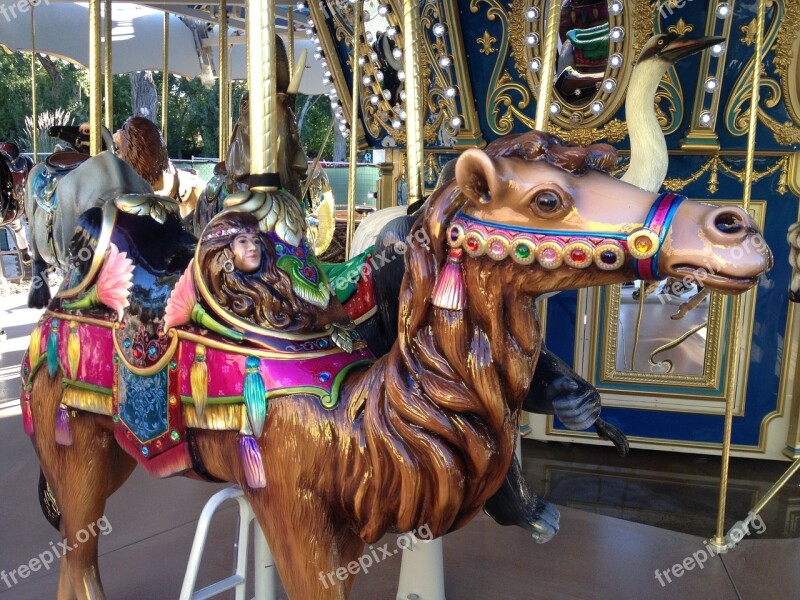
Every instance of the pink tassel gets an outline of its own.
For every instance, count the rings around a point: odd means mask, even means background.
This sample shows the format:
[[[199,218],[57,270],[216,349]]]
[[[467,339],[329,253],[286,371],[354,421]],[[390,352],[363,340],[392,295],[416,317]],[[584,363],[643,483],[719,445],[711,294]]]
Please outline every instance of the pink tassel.
[[[69,421],[69,417],[66,406],[60,403],[57,413],[55,427],[55,439],[58,444],[65,446],[71,446],[73,442]]]
[[[462,248],[451,248],[444,268],[439,275],[433,294],[432,303],[435,307],[448,310],[463,310],[466,300],[465,287],[462,268],[463,252]]]
[[[250,488],[257,489],[266,487],[266,479],[263,464],[257,442],[251,435],[240,435],[239,440],[239,445],[240,459],[244,468],[247,484]]]
[[[31,438],[34,434],[34,427],[33,422],[32,413],[29,400],[27,398],[22,401],[22,413],[23,429],[26,434]]]

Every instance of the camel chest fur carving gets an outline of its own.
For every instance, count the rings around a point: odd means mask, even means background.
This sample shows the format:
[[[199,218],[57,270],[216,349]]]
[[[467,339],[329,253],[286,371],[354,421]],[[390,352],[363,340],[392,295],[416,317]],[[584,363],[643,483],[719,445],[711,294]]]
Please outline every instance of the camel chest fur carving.
[[[412,232],[427,243],[408,243],[397,340],[388,354],[373,363],[352,331],[352,320],[331,292],[303,237],[302,211],[291,196],[277,194],[260,203],[247,193],[209,223],[196,248],[178,238],[170,256],[160,258],[139,247],[135,221],[168,210],[154,196],[124,197],[104,211],[84,214],[73,248],[94,247],[93,257],[74,260],[68,287],[52,301],[26,359],[23,418],[60,511],[60,531],[69,544],[81,528],[102,516],[106,499],[127,479],[150,442],[126,443],[120,421],[137,437],[136,415],[128,414],[119,397],[136,391],[161,410],[158,431],[182,419],[191,440],[191,454],[209,476],[241,485],[262,526],[289,596],[300,600],[347,598],[354,578],[323,586],[317,575],[347,564],[387,531],[409,531],[424,525],[437,537],[467,524],[500,486],[512,461],[518,412],[533,375],[542,339],[533,301],[547,291],[667,276],[698,276],[708,288],[735,293],[746,291],[771,265],[771,254],[745,211],[691,202],[676,194],[651,194],[609,177],[617,155],[610,146],[570,147],[549,136],[535,132],[491,143],[485,151],[467,150],[458,160],[455,179],[434,194]],[[78,545],[62,564],[59,597],[104,598],[97,568],[97,540]],[[82,355],[92,327],[108,330],[118,366],[103,367],[110,394],[102,385],[85,395],[68,392],[90,360]],[[274,360],[288,344],[306,345],[310,366],[302,373],[287,369],[294,381],[282,382]],[[127,273],[149,262],[159,292],[139,299]],[[154,381],[118,373],[146,368],[154,360],[166,373]]]

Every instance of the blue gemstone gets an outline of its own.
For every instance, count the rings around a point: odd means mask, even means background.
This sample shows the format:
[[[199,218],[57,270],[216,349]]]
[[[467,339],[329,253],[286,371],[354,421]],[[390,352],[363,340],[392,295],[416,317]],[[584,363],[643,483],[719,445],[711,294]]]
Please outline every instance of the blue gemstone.
[[[284,254],[285,252],[285,247],[281,244],[276,244],[275,247],[276,252],[279,254]]]
[[[319,380],[323,383],[325,383],[330,380],[331,376],[330,373],[326,372],[322,372],[319,376]]]
[[[142,447],[141,451],[143,455],[147,456],[149,453],[149,451],[147,447]]]
[[[324,339],[319,340],[318,344],[320,347],[320,348],[324,349],[328,348],[329,344],[329,343],[328,339],[326,339],[322,338]]]
[[[126,349],[130,348],[132,341],[128,338],[127,337],[124,341],[124,346]]]
[[[611,265],[617,262],[618,259],[617,254],[610,250],[606,250],[602,252],[600,257],[602,262],[605,264]]]
[[[153,357],[156,355],[157,351],[157,346],[154,344],[148,347],[148,352],[149,356]]]

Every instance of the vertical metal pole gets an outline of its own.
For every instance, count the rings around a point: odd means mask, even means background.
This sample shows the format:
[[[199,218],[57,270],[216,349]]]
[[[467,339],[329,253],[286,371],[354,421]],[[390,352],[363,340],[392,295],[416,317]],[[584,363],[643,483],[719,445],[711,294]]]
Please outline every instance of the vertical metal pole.
[[[355,215],[357,184],[357,162],[358,142],[357,137],[359,113],[361,77],[361,72],[358,59],[360,50],[361,38],[363,4],[362,0],[355,0],[353,7],[353,53],[352,70],[353,74],[352,89],[352,98],[350,124],[350,141],[348,184],[348,211],[345,256],[349,258],[352,238],[354,233],[355,225]]]
[[[31,87],[32,109],[32,143],[33,159],[34,163],[38,163],[38,115],[37,104],[36,81],[36,49],[35,26],[35,5],[31,4]]]
[[[403,65],[405,76],[406,105],[407,159],[408,202],[410,204],[423,199],[423,117],[422,106],[423,86],[419,64],[419,56],[423,50],[419,40],[419,28],[420,22],[419,3],[415,0],[403,0],[403,34],[404,38]]]
[[[229,88],[230,84],[228,62],[229,62],[228,31],[227,0],[220,0],[219,7],[219,73],[218,77],[219,91],[219,159],[223,159],[227,152],[230,135],[230,103]]]
[[[749,122],[742,206],[746,212],[749,208],[752,191],[755,148],[757,126],[760,80],[760,71],[763,55],[763,34],[765,23],[766,0],[759,0],[757,15],[755,53],[754,51],[752,94],[749,116]],[[727,399],[724,424],[721,473],[716,534],[711,543],[718,547],[725,547],[724,528],[729,464],[731,444],[734,397],[733,389]],[[732,350],[737,358],[736,366],[741,351],[740,346],[741,339],[739,321],[741,314],[741,296],[736,296],[733,301],[732,321],[733,325]]]
[[[247,10],[249,62],[248,66],[250,123],[251,176],[277,172],[277,130],[275,121],[277,101],[276,68],[276,57],[275,2],[271,0],[247,0]]]
[[[539,82],[539,92],[536,105],[535,122],[535,129],[541,131],[546,131],[549,118],[549,109],[557,52],[558,29],[561,10],[561,2],[557,0],[549,0],[547,9],[545,27],[544,50]]]
[[[294,20],[293,16],[294,8],[290,6],[287,9],[287,32],[289,72],[290,81],[294,74],[295,50],[294,25]]]
[[[169,81],[169,63],[168,58],[169,54],[169,21],[170,13],[165,11],[163,28],[162,83],[161,114],[161,128],[165,147],[168,139],[168,103]]]
[[[90,56],[89,63],[90,94],[89,101],[90,145],[90,155],[94,156],[102,152],[102,137],[101,133],[102,119],[102,77],[101,28],[101,0],[89,0],[89,9],[90,43],[89,52]]]
[[[105,34],[104,58],[105,88],[104,92],[105,102],[105,126],[111,131],[113,131],[113,83],[112,60],[112,27],[113,23],[112,16],[112,4],[111,0],[105,0],[104,8],[105,12],[104,26]]]

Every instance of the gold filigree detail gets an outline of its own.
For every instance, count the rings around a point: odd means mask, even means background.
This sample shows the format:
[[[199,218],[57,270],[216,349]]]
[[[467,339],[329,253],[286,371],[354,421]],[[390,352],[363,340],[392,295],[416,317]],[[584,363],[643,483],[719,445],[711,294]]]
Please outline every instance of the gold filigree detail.
[[[685,178],[669,178],[664,181],[663,186],[665,190],[677,192],[682,190],[688,185],[697,181],[706,173],[710,173],[709,181],[707,187],[709,193],[714,194],[719,190],[719,171],[743,183],[745,178],[746,171],[733,168],[718,156],[713,156],[696,171]],[[781,170],[777,187],[778,192],[783,195],[788,191],[788,173],[791,155],[786,154],[763,171],[753,170],[753,179],[754,183]]]
[[[487,55],[487,56],[497,51],[497,49],[493,47],[493,43],[498,39],[492,36],[485,30],[482,37],[477,38],[476,42],[482,46],[480,53]]]
[[[794,122],[800,124],[800,77],[798,73],[800,66],[800,52],[794,52],[795,43],[800,33],[800,2],[790,2],[785,8],[785,13],[774,46],[775,57],[774,62],[775,71],[781,82],[787,110]]]
[[[755,44],[758,30],[757,25],[757,20],[753,18],[748,24],[740,26],[740,29],[744,35],[741,39],[742,43],[747,46],[751,46]]]
[[[604,139],[610,143],[616,143],[624,139],[628,135],[627,123],[618,119],[613,119],[601,128],[586,128],[564,129],[553,123],[548,123],[548,132],[556,135],[568,142],[584,145],[588,145]]]
[[[678,35],[684,35],[693,31],[694,31],[694,26],[685,22],[683,18],[679,18],[676,24],[673,25],[668,28],[668,32],[674,33]]]

